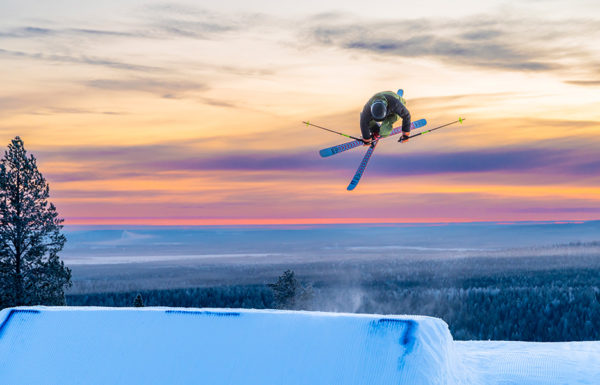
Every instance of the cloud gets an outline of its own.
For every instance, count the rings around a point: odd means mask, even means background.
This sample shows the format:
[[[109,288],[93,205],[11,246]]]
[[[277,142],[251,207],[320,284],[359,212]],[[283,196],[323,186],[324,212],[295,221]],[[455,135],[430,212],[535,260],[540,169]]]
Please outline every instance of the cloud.
[[[245,77],[257,77],[273,75],[277,72],[272,68],[248,68],[238,67],[227,65],[228,66],[222,65],[224,66],[212,66],[213,69],[219,71],[217,72],[222,72],[234,75]]]
[[[136,26],[123,25],[121,30],[112,30],[74,27],[68,28],[58,28],[35,26],[24,26],[10,29],[0,30],[0,38],[9,39],[30,39],[51,37],[55,38],[59,37],[75,39],[86,38],[129,38],[152,39],[179,38],[189,38],[205,40],[215,38],[224,34],[242,30],[246,31],[254,26],[259,25],[267,20],[267,16],[255,14],[221,14],[202,9],[190,8],[189,12],[173,12],[173,7],[168,6],[163,8],[149,7],[144,9],[144,16]]]
[[[43,115],[66,114],[92,114],[115,115],[122,115],[126,114],[125,112],[113,111],[102,111],[76,108],[68,107],[70,108],[51,107],[43,108],[30,112],[31,115]]]
[[[184,80],[163,80],[147,78],[135,78],[131,79],[97,79],[84,82],[89,87],[99,89],[115,91],[131,91],[148,92],[160,95],[165,98],[177,98],[182,94],[189,92],[204,91],[208,89],[207,85],[199,82]]]
[[[160,72],[164,69],[157,67],[134,64],[117,61],[110,59],[84,55],[76,56],[59,55],[51,54],[37,53],[0,49],[0,56],[5,56],[19,58],[25,58],[42,61],[64,63],[83,64],[95,66],[99,66],[122,70],[146,72]]]
[[[513,211],[524,213],[578,213],[585,212],[596,213],[600,213],[600,207],[527,207],[529,208],[516,209]]]
[[[234,32],[242,31],[246,32],[252,29],[281,25],[276,18],[258,12],[217,12],[207,8],[175,3],[157,3],[155,4],[146,4],[132,8],[124,8],[125,15],[134,17],[133,23],[115,22],[111,23],[112,29],[92,28],[82,22],[74,23],[70,26],[64,26],[63,22],[59,28],[47,21],[42,25],[35,26],[29,25],[11,28],[0,29],[0,38],[26,39],[52,37],[63,37],[75,39],[84,38],[124,38],[158,39],[187,38],[209,40]]]
[[[574,85],[583,86],[600,86],[600,80],[571,80],[569,81],[565,81],[565,83]]]
[[[146,173],[141,171],[138,172],[134,171],[125,171],[110,169],[100,170],[96,168],[94,173],[79,171],[68,171],[60,172],[49,170],[51,171],[45,173],[47,179],[56,182],[65,182],[88,181],[97,180],[134,178],[138,177],[142,177],[146,175]]]
[[[309,40],[320,45],[337,47],[347,50],[383,55],[411,58],[418,57],[432,58],[453,64],[509,70],[530,71],[548,71],[564,68],[563,58],[573,60],[590,56],[590,50],[579,44],[570,44],[565,49],[565,41],[579,41],[581,36],[595,36],[600,28],[600,23],[587,20],[567,20],[557,21],[516,18],[510,15],[499,14],[497,18],[484,15],[474,17],[478,21],[470,22],[449,19],[443,20],[425,19],[388,21],[360,19],[343,14],[336,14],[324,21],[310,23],[304,34]],[[591,70],[593,61],[587,65]]]
[[[400,173],[404,175],[428,175],[435,174],[497,172],[519,173],[538,172],[551,174],[568,173],[576,173],[590,175],[596,175],[597,168],[590,164],[574,162],[565,163],[574,155],[569,151],[559,151],[552,153],[545,149],[485,149],[476,151],[468,151],[453,153],[426,153],[406,155],[377,154],[376,166],[369,172],[382,175],[394,175]],[[289,171],[320,171],[352,169],[352,165],[347,158],[338,158],[325,160],[317,158],[314,154],[273,155],[249,154],[232,156],[216,156],[208,159],[179,161],[167,164],[175,168],[228,170],[248,171],[252,170]],[[562,162],[566,166],[556,166]]]
[[[77,199],[81,200],[94,199],[101,197],[104,199],[112,199],[135,198],[140,196],[149,197],[158,197],[177,194],[173,190],[151,189],[146,188],[142,190],[109,190],[105,189],[83,190],[70,189],[52,189],[51,193],[53,197],[57,197],[61,199]],[[56,182],[62,181],[49,174],[46,179]],[[69,180],[70,181],[80,181],[99,180],[97,179],[90,179],[88,175],[88,178]]]
[[[232,32],[245,31],[268,24],[273,21],[269,16],[257,13],[221,13],[202,8],[180,4],[163,3],[144,6],[142,11],[148,21],[148,26],[153,33],[153,37],[180,37],[207,40],[216,38]]]
[[[0,112],[17,110],[26,107],[32,103],[27,99],[16,95],[11,97],[4,97],[0,96]]]
[[[62,29],[41,27],[26,26],[8,30],[0,31],[0,37],[5,38],[16,38],[18,39],[27,38],[65,36],[81,36],[114,37],[143,37],[144,35],[140,33],[119,31],[115,31],[83,28],[60,28]]]
[[[156,163],[151,166],[170,169],[185,170],[219,170],[242,171],[279,171],[302,170],[314,170],[323,168],[323,163],[318,161],[314,154],[296,154],[290,155],[268,154],[257,153],[259,154],[231,155],[219,155],[208,158],[201,158],[203,157],[183,159]]]
[[[73,28],[69,29],[61,30],[61,33],[72,34],[85,35],[90,36],[113,37],[143,37],[144,35],[140,33],[132,32],[116,31],[102,30],[92,29]]]
[[[33,27],[27,26],[29,27],[25,27],[15,28],[10,30],[0,31],[0,38],[29,38],[33,37],[54,35],[55,31],[47,28]]]
[[[469,20],[446,18],[380,20],[336,12],[286,19],[278,18],[260,13],[236,12],[224,13],[190,5],[171,3],[159,3],[141,6],[133,10],[138,21],[136,25],[124,25],[113,30],[94,28],[51,28],[43,26],[27,26],[0,31],[0,37],[27,38],[64,36],[71,37],[101,37],[157,39],[169,39],[186,38],[204,40],[213,40],[229,36],[234,37],[254,31],[270,31],[274,37],[296,25],[301,40],[311,45],[318,45],[371,54],[409,58],[421,57],[437,59],[449,64],[518,71],[549,71],[572,68],[575,62],[579,67],[591,70],[600,66],[600,61],[593,56],[598,53],[582,40],[581,35],[589,41],[599,38],[600,22],[592,19],[548,20],[521,17],[507,11],[499,11],[495,14],[473,15]],[[90,56],[63,56],[52,54],[36,54],[4,50],[4,54],[20,55],[44,60],[84,63],[122,69],[151,71],[155,68]],[[274,72],[267,69],[240,69],[223,66],[221,70],[242,76],[269,75]],[[594,86],[599,84],[594,80],[569,80],[569,84]]]
[[[204,104],[216,107],[231,108],[238,109],[241,107],[240,106],[225,100],[209,98],[204,97],[199,99],[200,102]]]
[[[166,34],[181,37],[201,39],[206,39],[215,34],[234,30],[234,28],[230,25],[206,22],[190,21],[186,21],[170,19],[161,21],[157,26]]]
[[[91,163],[100,163],[105,167],[97,172],[104,177],[135,177],[165,171],[173,172],[178,171],[184,172],[228,170],[251,171],[283,171],[309,169],[322,169],[324,165],[315,153],[296,153],[288,155],[269,153],[250,153],[233,155],[229,153],[219,153],[208,155],[202,151],[182,143],[172,143],[163,145],[117,146],[92,146],[72,148],[48,148],[35,151],[35,156],[42,162],[52,162],[52,161],[81,163],[82,158]],[[89,180],[97,177],[83,172],[61,172],[53,174],[61,181]],[[342,165],[347,162],[343,160],[336,160]]]
[[[360,155],[350,153],[325,159],[320,158],[315,151],[282,154],[270,152],[215,152],[210,154],[183,143],[120,147],[99,147],[67,148],[37,151],[43,161],[64,161],[79,162],[81,158],[88,162],[104,164],[105,169],[99,173],[107,178],[130,177],[153,175],[158,172],[179,172],[186,173],[223,171],[234,172],[288,172],[293,173],[316,172],[328,177],[333,173],[346,172],[351,174],[360,160]],[[535,174],[538,181],[547,176],[547,181],[583,176],[596,177],[600,164],[600,155],[595,150],[572,143],[562,148],[549,147],[550,143],[537,142],[529,146],[488,148],[448,152],[428,152],[395,154],[379,153],[372,159],[368,174],[381,176],[400,175],[409,176],[482,173],[510,175],[514,177]],[[62,181],[95,179],[86,173],[67,173],[55,175]]]
[[[427,153],[404,155],[396,155],[380,154],[377,172],[383,174],[402,172],[405,175],[415,175],[430,174],[453,173],[495,172],[500,171],[516,172],[529,171],[541,168],[547,164],[556,162],[557,154],[549,154],[547,150],[529,149],[483,149],[450,153]]]
[[[160,158],[189,153],[190,149],[183,145],[157,145],[123,146],[97,146],[55,147],[43,149],[36,151],[40,158],[51,160],[70,160],[85,159],[92,162],[97,161],[104,161],[108,164],[122,163],[129,159],[138,159],[143,156],[147,157],[152,154],[154,158]]]
[[[475,40],[473,41],[487,40],[500,37],[502,36],[502,31],[495,29],[488,29],[482,28],[484,29],[477,29],[466,32],[459,36],[467,40]]]
[[[342,43],[343,48],[366,51],[377,53],[408,57],[417,57],[421,56],[438,57],[463,64],[469,63],[473,65],[506,69],[531,70],[549,70],[557,67],[557,65],[546,62],[535,61],[536,56],[531,53],[524,53],[502,43],[490,43],[489,41],[463,42],[428,34],[419,36],[415,36],[404,39],[384,38],[377,36],[370,37],[367,35],[355,36]]]
[[[126,115],[127,113],[123,111],[105,110],[97,110],[85,108],[54,106],[55,105],[68,105],[64,100],[49,92],[45,93],[36,93],[20,95],[16,93],[10,97],[0,97],[0,114],[6,114],[23,113],[33,115],[39,115],[44,116],[60,114],[90,114],[113,115]]]

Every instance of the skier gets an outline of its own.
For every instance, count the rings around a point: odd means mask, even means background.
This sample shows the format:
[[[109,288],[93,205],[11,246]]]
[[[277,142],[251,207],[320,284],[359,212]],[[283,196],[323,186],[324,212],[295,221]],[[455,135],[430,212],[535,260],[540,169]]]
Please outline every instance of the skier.
[[[402,117],[402,137],[398,140],[403,142],[408,140],[411,126],[411,117],[409,112],[405,105],[405,101],[402,96],[403,91],[399,90],[397,94],[390,91],[380,92],[371,97],[364,107],[360,117],[360,126],[362,133],[362,138],[365,145],[369,145],[375,140],[388,136],[393,128],[393,123]]]

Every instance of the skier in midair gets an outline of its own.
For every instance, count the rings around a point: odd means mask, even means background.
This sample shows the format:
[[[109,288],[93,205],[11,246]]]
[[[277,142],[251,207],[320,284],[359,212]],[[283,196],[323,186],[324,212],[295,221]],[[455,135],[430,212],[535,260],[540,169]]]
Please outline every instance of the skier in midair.
[[[362,133],[362,137],[365,145],[370,145],[373,141],[379,138],[384,138],[389,135],[393,128],[393,123],[402,118],[402,135],[399,141],[407,141],[409,137],[411,126],[411,117],[409,112],[405,105],[405,101],[402,96],[403,92],[400,89],[397,93],[389,91],[380,92],[372,96],[365,105],[360,116],[360,125]]]

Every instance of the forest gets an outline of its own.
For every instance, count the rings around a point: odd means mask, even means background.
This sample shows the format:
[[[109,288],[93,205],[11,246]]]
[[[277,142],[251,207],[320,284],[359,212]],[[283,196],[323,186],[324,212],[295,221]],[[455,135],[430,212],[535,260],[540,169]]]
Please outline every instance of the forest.
[[[552,342],[567,341],[600,340],[600,268],[570,268],[527,271],[506,271],[480,276],[432,280],[432,276],[427,274],[414,274],[412,279],[381,275],[371,275],[371,280],[362,280],[358,283],[346,284],[342,282],[318,281],[307,282],[299,275],[299,280],[310,287],[311,296],[293,307],[306,310],[388,314],[415,314],[439,317],[446,321],[455,339],[460,340],[511,340]],[[153,290],[76,294],[68,295],[67,300],[68,305],[87,306],[133,306],[134,299],[140,293],[146,306],[207,307],[254,308],[260,309],[277,307],[272,289],[265,284],[233,285],[162,290]]]

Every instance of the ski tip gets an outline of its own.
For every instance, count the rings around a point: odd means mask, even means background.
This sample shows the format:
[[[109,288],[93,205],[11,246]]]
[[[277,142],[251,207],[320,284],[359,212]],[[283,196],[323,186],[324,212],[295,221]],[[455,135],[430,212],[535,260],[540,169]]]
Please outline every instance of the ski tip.
[[[403,89],[398,89],[397,94],[401,97],[402,97],[404,93]]]
[[[333,155],[333,153],[330,148],[326,148],[328,149],[323,149],[319,151],[320,156],[324,158],[329,156]]]
[[[350,184],[349,186],[348,184],[347,191],[353,191],[356,186],[355,184]]]
[[[427,123],[426,119],[420,119],[418,120],[417,120],[412,123],[414,129],[415,128],[420,128],[426,125]]]

